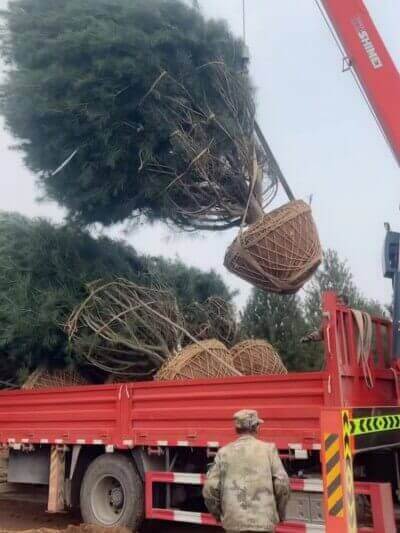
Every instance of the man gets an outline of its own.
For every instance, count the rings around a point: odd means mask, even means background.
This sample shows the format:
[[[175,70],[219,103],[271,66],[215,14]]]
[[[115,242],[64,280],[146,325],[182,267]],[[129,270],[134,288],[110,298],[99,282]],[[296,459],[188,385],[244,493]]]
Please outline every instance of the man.
[[[234,442],[219,450],[216,456],[215,461],[208,474],[203,491],[203,496],[208,510],[216,519],[221,521],[224,528],[228,533],[241,532],[273,532],[277,523],[284,520],[285,511],[290,492],[288,476],[281,462],[275,445],[261,441],[257,439],[260,424],[264,422],[258,417],[257,411],[251,410],[241,410],[234,415],[235,425],[239,438]]]

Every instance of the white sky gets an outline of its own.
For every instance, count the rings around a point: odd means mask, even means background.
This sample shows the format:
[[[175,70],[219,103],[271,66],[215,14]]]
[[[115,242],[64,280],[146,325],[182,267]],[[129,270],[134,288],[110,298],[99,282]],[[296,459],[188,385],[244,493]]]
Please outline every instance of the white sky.
[[[298,197],[307,198],[312,194],[314,214],[324,247],[336,248],[342,258],[347,258],[357,283],[367,296],[388,302],[391,293],[389,280],[384,280],[381,273],[381,253],[384,234],[383,223],[388,220],[394,229],[399,227],[399,169],[379,131],[349,73],[342,73],[341,57],[319,13],[313,0],[247,0],[247,38],[251,53],[251,72],[257,88],[258,114],[260,123],[287,179]],[[206,269],[213,268],[222,273],[230,287],[240,289],[239,305],[245,301],[250,286],[226,272],[222,264],[225,250],[235,235],[235,231],[216,234],[207,233],[188,236],[174,233],[160,223],[151,227],[142,225],[126,237],[120,225],[107,231],[111,235],[128,240],[138,251],[171,257],[178,256],[187,263]],[[13,141],[0,123],[0,209],[17,211],[32,216],[45,216],[57,221],[62,220],[63,212],[56,204],[36,202],[40,192],[35,186],[35,179],[24,167],[20,153],[10,150]],[[400,43],[398,28],[400,17],[400,0],[366,0],[367,5],[395,61],[400,65]],[[198,0],[202,10],[208,16],[226,18],[235,33],[242,34],[241,0]],[[7,1],[0,0],[0,8],[6,7]]]

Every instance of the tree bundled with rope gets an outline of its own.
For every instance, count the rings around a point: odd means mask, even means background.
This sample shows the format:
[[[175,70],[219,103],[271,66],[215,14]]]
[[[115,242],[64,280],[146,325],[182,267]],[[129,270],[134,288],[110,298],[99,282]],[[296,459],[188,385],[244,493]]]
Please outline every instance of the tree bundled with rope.
[[[71,368],[79,371],[88,366],[87,358],[82,356],[82,352],[72,350],[63,326],[73,310],[87,298],[86,286],[97,287],[100,279],[104,285],[121,277],[149,292],[144,302],[149,304],[149,298],[159,295],[161,299],[158,305],[170,306],[173,319],[176,300],[184,313],[189,301],[195,300],[202,303],[212,296],[218,296],[230,303],[232,295],[216,272],[204,272],[195,268],[190,268],[178,261],[169,261],[159,257],[149,257],[138,255],[132,247],[122,242],[116,242],[104,237],[94,238],[88,232],[72,226],[55,225],[43,219],[30,219],[17,214],[0,212],[0,387],[22,384],[35,369],[42,368],[51,372],[57,369]],[[166,327],[163,347],[153,357],[165,355],[172,341]],[[189,319],[197,323],[201,312],[197,310]],[[153,327],[152,314],[147,328]],[[146,312],[143,306],[142,315]]]
[[[2,112],[9,128],[18,140],[28,166],[37,174],[46,194],[69,210],[70,218],[83,224],[98,222],[107,225],[140,215],[172,222],[186,229],[222,229],[240,224],[250,194],[252,161],[255,148],[253,136],[255,107],[252,86],[242,67],[242,41],[234,37],[223,22],[207,21],[200,12],[177,0],[71,0],[61,3],[50,0],[14,0],[2,15],[6,23],[2,38],[3,55],[10,66],[3,87]],[[264,173],[250,196],[248,220],[252,222],[262,214],[262,208],[274,194],[276,182]]]
[[[143,105],[155,110],[163,124],[169,129],[170,151],[159,158],[154,154],[144,154],[141,163],[148,172],[162,178],[166,184],[161,193],[169,206],[173,222],[187,229],[226,229],[242,222],[253,223],[263,216],[264,210],[275,197],[277,186],[275,175],[268,175],[268,161],[254,134],[255,107],[248,77],[230,67],[222,60],[215,60],[200,66],[197,73],[199,84],[209,88],[200,96],[165,71],[158,77],[145,99]]]
[[[70,219],[82,225],[98,222],[107,225],[144,215],[148,220],[163,220],[187,230],[221,230],[250,224],[249,229],[242,231],[226,256],[225,264],[229,270],[264,290],[285,293],[296,292],[314,272],[321,259],[321,247],[309,207],[300,201],[267,214],[263,213],[275,196],[277,188],[277,165],[255,120],[254,90],[244,64],[242,40],[235,38],[224,23],[205,19],[199,11],[178,0],[73,0],[61,3],[50,0],[14,0],[3,14],[5,29],[1,37],[3,54],[10,67],[3,85],[1,111],[10,130],[18,140],[27,164],[37,175],[46,195],[68,209]]]
[[[194,302],[185,309],[185,314],[186,326],[193,336],[198,340],[216,339],[222,342],[229,347],[233,345],[236,339],[238,332],[238,326],[235,314],[234,306],[227,300],[218,296],[211,296],[202,304],[198,302]]]
[[[108,283],[96,282],[88,285],[89,296],[74,309],[66,324],[66,330],[75,351],[83,356],[93,365],[108,373],[126,378],[135,378],[150,375],[166,361],[179,348],[183,320],[174,297],[169,291],[160,287],[144,287],[124,279],[118,279]]]

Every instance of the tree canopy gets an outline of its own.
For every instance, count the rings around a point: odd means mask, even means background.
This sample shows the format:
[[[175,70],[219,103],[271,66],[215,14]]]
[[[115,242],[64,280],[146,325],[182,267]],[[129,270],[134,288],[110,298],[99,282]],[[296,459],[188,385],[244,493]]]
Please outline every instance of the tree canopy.
[[[284,296],[265,292],[259,289],[254,289],[248,301],[242,316],[241,325],[242,335],[246,337],[265,339],[275,347],[289,371],[300,370],[310,370],[318,368],[320,362],[314,359],[307,348],[300,341],[307,331],[307,324],[304,316],[301,299],[296,295]]]
[[[366,311],[373,315],[382,316],[386,315],[384,307],[374,300],[365,297],[357,287],[355,283],[353,275],[346,261],[343,261],[335,250],[331,249],[327,249],[323,255],[323,261],[321,266],[315,274],[308,287],[307,286],[304,308],[307,322],[311,328],[317,328],[320,326],[322,314],[322,293],[326,291],[335,291],[339,296],[343,297],[350,307]]]
[[[2,35],[2,53],[10,67],[3,85],[1,111],[24,156],[27,166],[36,173],[46,195],[68,208],[72,220],[85,224],[99,222],[106,225],[143,214],[149,218],[170,221],[186,228],[217,229],[239,224],[251,190],[248,217],[250,222],[262,214],[262,207],[274,193],[274,184],[261,172],[252,188],[252,160],[257,153],[261,171],[266,164],[253,138],[254,112],[253,92],[248,77],[242,73],[242,42],[231,34],[224,22],[205,19],[200,12],[178,0],[49,0],[13,0],[2,14],[5,21],[5,30]]]
[[[188,299],[202,302],[215,295],[230,299],[231,295],[218,275],[188,268],[182,263],[138,255],[134,249],[128,245],[102,237],[95,239],[88,232],[73,226],[56,226],[43,219],[30,219],[14,213],[0,213],[0,355],[0,380],[14,379],[18,374],[22,380],[27,372],[40,365],[55,367],[81,363],[69,349],[63,326],[72,309],[86,297],[86,284],[100,280],[106,281],[122,277],[145,286],[154,281],[170,288],[180,305],[184,307]]]

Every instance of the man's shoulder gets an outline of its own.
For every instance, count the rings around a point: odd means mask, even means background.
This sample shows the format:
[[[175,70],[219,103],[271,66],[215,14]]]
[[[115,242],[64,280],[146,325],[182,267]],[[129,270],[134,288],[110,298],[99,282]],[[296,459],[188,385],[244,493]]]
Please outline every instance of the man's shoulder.
[[[275,444],[269,442],[263,441],[254,437],[239,437],[239,438],[223,447],[218,452],[220,456],[224,456],[228,455],[233,452],[239,448],[248,447],[264,451],[267,453],[272,452],[275,448]]]
[[[268,453],[268,454],[273,452],[276,448],[275,444],[271,442],[264,441],[259,439],[252,439],[254,440],[253,445],[254,447],[263,452]]]

